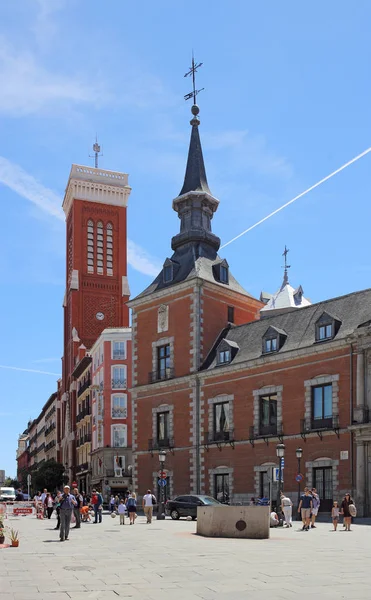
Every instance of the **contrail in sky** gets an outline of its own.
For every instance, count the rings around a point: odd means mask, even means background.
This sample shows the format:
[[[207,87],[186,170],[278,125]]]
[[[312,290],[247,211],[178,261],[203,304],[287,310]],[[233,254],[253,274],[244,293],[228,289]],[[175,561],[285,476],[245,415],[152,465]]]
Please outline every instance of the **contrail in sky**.
[[[55,373],[39,370],[11,366],[1,365],[0,366],[1,369],[5,369],[18,371],[34,373],[39,374],[50,375],[60,377],[60,373]]]
[[[316,183],[289,201],[283,205],[272,212],[268,215],[233,238],[226,243],[221,246],[220,249],[224,248],[261,224],[288,206],[325,182],[361,158],[371,152],[371,147],[370,147],[364,151]]]

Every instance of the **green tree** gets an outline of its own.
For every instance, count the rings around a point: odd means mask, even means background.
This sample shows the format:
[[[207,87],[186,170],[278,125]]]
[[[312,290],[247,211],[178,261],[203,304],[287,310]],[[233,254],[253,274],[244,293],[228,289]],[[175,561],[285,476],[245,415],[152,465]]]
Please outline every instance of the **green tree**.
[[[9,477],[5,478],[4,487],[14,487],[15,489],[19,488],[19,484],[17,480]]]
[[[33,475],[32,480],[32,485],[33,489],[42,489],[46,488],[48,491],[53,492],[64,483],[66,478],[63,476],[64,472],[64,468],[63,464],[57,463],[53,458],[41,464],[41,465]]]

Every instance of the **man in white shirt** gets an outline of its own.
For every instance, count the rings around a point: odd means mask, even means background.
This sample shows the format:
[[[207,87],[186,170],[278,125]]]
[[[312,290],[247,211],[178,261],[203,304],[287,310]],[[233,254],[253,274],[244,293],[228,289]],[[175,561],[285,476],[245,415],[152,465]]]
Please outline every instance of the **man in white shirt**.
[[[282,491],[281,493],[281,507],[282,511],[284,514],[286,525],[288,527],[292,527],[292,506],[293,504],[290,498],[286,496]]]
[[[156,499],[152,494],[150,489],[148,489],[146,494],[143,497],[143,508],[145,515],[147,518],[147,524],[151,524],[152,520],[153,511],[153,507],[156,503]]]

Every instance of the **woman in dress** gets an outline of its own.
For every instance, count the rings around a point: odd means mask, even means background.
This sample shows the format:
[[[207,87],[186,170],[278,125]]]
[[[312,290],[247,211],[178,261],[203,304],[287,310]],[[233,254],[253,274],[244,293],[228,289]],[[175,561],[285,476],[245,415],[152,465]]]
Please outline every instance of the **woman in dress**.
[[[349,506],[350,504],[354,504],[354,502],[352,498],[348,492],[344,497],[341,506],[341,514],[343,515],[344,519],[345,529],[346,531],[350,531],[351,522],[351,518],[352,518],[349,510]]]

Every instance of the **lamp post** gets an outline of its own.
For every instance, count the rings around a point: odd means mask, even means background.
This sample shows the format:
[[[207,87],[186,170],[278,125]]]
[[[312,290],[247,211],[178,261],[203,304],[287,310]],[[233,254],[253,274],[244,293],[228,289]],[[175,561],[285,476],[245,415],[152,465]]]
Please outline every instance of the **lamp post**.
[[[164,507],[164,487],[161,482],[160,486],[160,499],[157,516],[157,520],[164,520],[165,518]],[[163,450],[161,450],[158,455],[160,464],[160,481],[162,482],[165,481],[164,474],[164,465],[166,458],[166,452]]]
[[[276,510],[278,511],[281,503],[280,496],[282,488],[282,458],[284,457],[285,451],[285,445],[281,443],[276,446],[276,453],[279,460],[279,480],[278,484],[277,501],[277,506]]]
[[[303,449],[300,447],[296,449],[296,456],[298,463],[298,475],[302,474],[301,473],[301,460],[303,452]],[[299,506],[300,500],[301,486],[301,482],[299,478],[298,485],[298,499],[297,506]],[[299,514],[298,515],[298,520],[301,520],[301,518]]]

